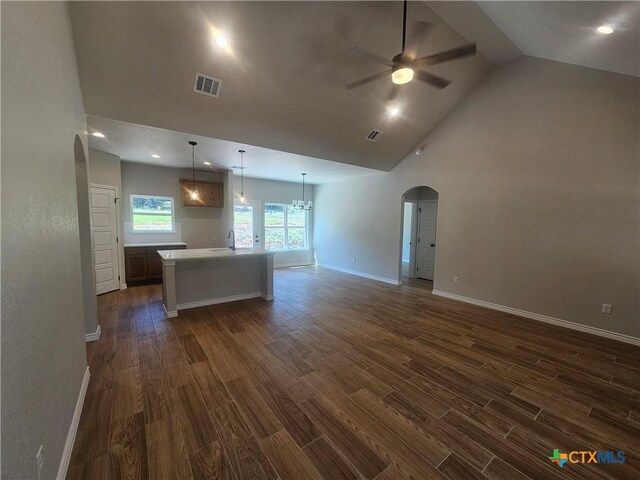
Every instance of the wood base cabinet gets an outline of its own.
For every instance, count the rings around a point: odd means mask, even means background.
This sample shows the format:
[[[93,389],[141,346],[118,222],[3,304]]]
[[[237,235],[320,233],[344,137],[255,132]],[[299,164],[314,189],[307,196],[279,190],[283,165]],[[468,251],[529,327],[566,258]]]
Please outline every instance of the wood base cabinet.
[[[156,252],[159,250],[171,250],[186,249],[185,245],[179,246],[155,246],[133,247],[125,247],[125,270],[127,286],[131,286],[160,283],[162,282],[162,264],[160,255]]]

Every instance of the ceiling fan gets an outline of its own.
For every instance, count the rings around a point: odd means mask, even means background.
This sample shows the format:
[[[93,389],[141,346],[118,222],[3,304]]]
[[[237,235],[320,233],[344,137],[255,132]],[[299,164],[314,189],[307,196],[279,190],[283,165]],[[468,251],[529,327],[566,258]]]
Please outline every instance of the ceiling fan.
[[[407,44],[407,9],[408,1],[404,0],[402,44],[402,51],[393,57],[390,61],[375,55],[368,55],[372,60],[392,68],[346,85],[347,90],[359,87],[373,81],[390,75],[393,83],[398,86],[411,82],[414,78],[440,89],[444,88],[451,83],[449,80],[426,72],[421,68],[469,56],[476,55],[476,42],[421,58],[415,58],[415,51],[420,43],[425,39],[434,24],[427,22],[414,22],[411,40]],[[394,88],[392,96],[396,93]]]

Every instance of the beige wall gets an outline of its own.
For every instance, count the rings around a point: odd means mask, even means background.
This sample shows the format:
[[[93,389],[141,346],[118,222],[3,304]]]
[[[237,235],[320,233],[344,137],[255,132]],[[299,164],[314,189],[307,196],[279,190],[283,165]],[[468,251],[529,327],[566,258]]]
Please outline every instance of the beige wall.
[[[74,152],[76,183],[81,264],[85,333],[94,335],[98,326],[98,316],[96,290],[96,281],[94,263],[94,254],[91,231],[88,164],[84,146],[80,137],[76,136],[74,144]]]
[[[74,140],[78,134],[86,147],[86,124],[66,3],[60,2],[3,2],[1,19],[2,49],[2,203],[2,386],[2,478],[13,479],[37,478],[36,456],[39,446],[43,446],[43,478],[55,479],[87,363],[85,351],[78,215],[74,160]]]
[[[90,178],[91,183],[118,187],[121,193],[122,189],[121,174],[120,157],[116,155],[111,154],[98,150],[89,148]]]
[[[245,177],[244,182],[244,189],[247,200],[259,200],[267,202],[290,204],[294,200],[302,199],[302,187],[301,182],[297,183],[277,181]],[[314,185],[305,184],[305,201],[313,199]],[[236,201],[239,197],[240,191],[240,177],[236,175],[234,179],[234,188],[236,195]]]
[[[125,241],[129,243],[152,241],[183,241],[187,243],[188,248],[200,248],[226,246],[226,222],[222,208],[196,207],[183,207],[181,203],[181,187],[178,179],[191,179],[192,173],[190,169],[182,169],[150,166],[123,161],[121,165],[122,175],[122,199]],[[130,194],[170,196],[174,198],[176,230],[176,235],[162,234],[131,234],[129,225],[131,221]],[[223,182],[222,175],[217,173],[196,171],[196,180],[216,182]]]
[[[439,192],[439,200],[435,270],[435,289],[636,337],[640,335],[639,194],[639,105],[640,79],[526,56],[495,69],[422,143],[426,148],[420,157],[411,152],[392,172],[315,187],[315,247],[319,262],[394,280],[398,278],[402,221],[401,195],[415,185],[428,185]],[[603,302],[614,305],[610,316],[600,313]],[[460,284],[453,285],[453,275],[460,276]]]

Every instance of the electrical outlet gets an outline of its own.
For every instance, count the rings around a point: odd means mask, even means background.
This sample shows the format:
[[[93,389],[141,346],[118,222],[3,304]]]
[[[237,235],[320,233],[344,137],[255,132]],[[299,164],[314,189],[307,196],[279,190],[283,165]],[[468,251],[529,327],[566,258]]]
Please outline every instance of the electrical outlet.
[[[354,264],[355,266],[356,262],[356,258],[352,258],[352,264]]]
[[[609,304],[602,304],[602,313],[609,314],[611,314],[612,308],[613,307]]]
[[[459,284],[459,278],[458,276],[454,276],[453,279],[453,283],[455,284]]]
[[[43,460],[43,447],[41,444],[36,454],[37,468],[37,479],[39,480],[42,478]]]

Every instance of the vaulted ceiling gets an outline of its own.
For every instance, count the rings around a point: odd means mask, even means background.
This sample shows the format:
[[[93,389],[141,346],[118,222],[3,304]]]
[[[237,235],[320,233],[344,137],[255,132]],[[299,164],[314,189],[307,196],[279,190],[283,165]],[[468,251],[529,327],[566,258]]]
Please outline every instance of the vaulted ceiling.
[[[362,51],[368,51],[390,59],[401,50],[402,2],[70,2],[85,109],[90,115],[253,145],[388,171],[450,110],[492,65],[483,54],[428,68],[432,72],[454,82],[442,91],[416,81],[402,87],[397,102],[402,111],[397,118],[388,117],[386,103],[391,85],[390,79],[383,79],[354,90],[346,90],[344,85],[387,68],[371,62]],[[426,20],[437,25],[417,53],[422,56],[455,47],[475,39],[463,38],[432,12],[424,2],[409,2],[409,21]],[[222,80],[219,98],[208,97],[193,91],[196,71]],[[213,30],[224,31],[230,41],[230,50],[219,50],[212,45]],[[364,139],[373,128],[385,132],[376,143]]]
[[[477,2],[479,6],[489,17],[508,37],[523,54],[629,75],[640,76],[640,3],[636,1],[619,2],[613,1],[568,1]],[[597,32],[597,26],[607,25],[615,30],[615,34],[605,35]]]
[[[420,57],[474,41],[478,44],[478,56],[429,67],[429,71],[454,82],[442,91],[415,81],[403,86],[395,102],[401,113],[393,119],[387,111],[391,82],[387,77],[350,91],[344,85],[386,69],[372,62],[367,52],[390,59],[401,50],[402,1],[381,2],[270,2],[71,2],[71,12],[85,108],[92,128],[113,128],[109,150],[127,160],[146,161],[144,153],[155,148],[153,142],[163,143],[156,128],[169,130],[165,144],[175,157],[167,161],[186,166],[191,163],[189,155],[179,156],[180,132],[218,140],[218,155],[211,155],[222,166],[235,160],[221,158],[224,151],[230,156],[237,145],[253,146],[267,158],[266,148],[278,151],[270,156],[282,165],[299,156],[388,171],[413,149],[491,68],[523,54],[638,76],[640,2],[409,2],[409,34],[414,20],[434,23],[432,33],[416,52]],[[208,97],[193,91],[196,72],[222,80],[219,98]],[[329,163],[318,165],[330,179],[357,172],[339,169]],[[231,48],[222,51],[212,44],[216,31],[228,36]],[[613,24],[616,34],[604,37],[593,30],[600,24]],[[364,139],[373,128],[385,132],[377,142]],[[139,136],[141,125],[152,128]],[[99,149],[106,142],[91,140]],[[265,176],[277,177],[264,167]]]

